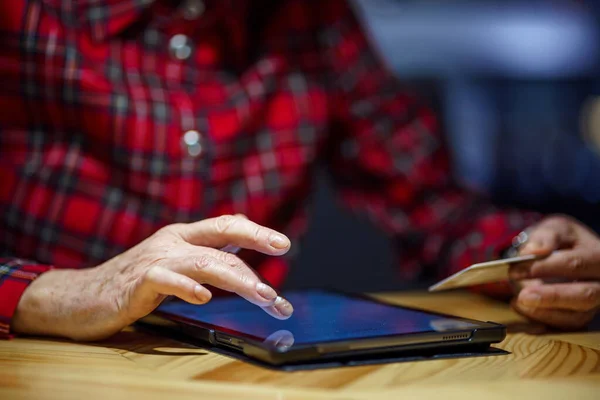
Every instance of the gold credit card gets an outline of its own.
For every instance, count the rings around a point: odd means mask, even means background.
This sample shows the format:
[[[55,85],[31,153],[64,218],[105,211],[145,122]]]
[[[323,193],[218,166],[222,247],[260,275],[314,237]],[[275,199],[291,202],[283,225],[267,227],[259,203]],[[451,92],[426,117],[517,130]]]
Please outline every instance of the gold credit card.
[[[475,264],[450,276],[435,284],[429,287],[429,292],[452,289],[462,287],[471,286],[507,280],[510,265],[526,262],[531,262],[541,257],[534,254],[516,257],[498,260]]]

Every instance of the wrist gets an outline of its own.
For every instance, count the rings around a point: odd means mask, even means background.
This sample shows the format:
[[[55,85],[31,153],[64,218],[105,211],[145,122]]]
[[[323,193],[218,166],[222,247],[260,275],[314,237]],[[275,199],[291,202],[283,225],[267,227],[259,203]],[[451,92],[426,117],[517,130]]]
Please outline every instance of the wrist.
[[[23,292],[12,321],[12,331],[16,333],[36,335],[65,337],[76,340],[93,340],[103,338],[119,330],[122,324],[104,297],[99,292],[96,276],[97,272],[95,268],[82,270],[58,269],[49,271],[41,275]]]
[[[16,333],[27,334],[55,335],[59,324],[52,321],[50,309],[55,307],[54,300],[57,293],[51,282],[63,280],[64,281],[68,280],[68,270],[58,270],[54,269],[46,272],[37,277],[24,291],[19,301],[11,322],[11,330]]]

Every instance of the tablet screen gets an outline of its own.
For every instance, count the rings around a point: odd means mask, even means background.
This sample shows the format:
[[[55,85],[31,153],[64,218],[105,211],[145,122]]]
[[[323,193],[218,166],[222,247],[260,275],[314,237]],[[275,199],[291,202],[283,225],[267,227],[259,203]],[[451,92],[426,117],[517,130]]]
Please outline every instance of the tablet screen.
[[[201,323],[212,325],[225,332],[239,334],[261,341],[286,342],[290,344],[300,345],[394,335],[466,329],[472,329],[478,326],[474,323],[441,315],[391,306],[364,298],[349,296],[334,292],[318,291],[286,292],[285,297],[293,304],[295,311],[290,319],[282,321],[271,317],[258,307],[239,297],[216,298],[205,305],[192,305],[179,300],[166,303],[160,306],[158,311]]]

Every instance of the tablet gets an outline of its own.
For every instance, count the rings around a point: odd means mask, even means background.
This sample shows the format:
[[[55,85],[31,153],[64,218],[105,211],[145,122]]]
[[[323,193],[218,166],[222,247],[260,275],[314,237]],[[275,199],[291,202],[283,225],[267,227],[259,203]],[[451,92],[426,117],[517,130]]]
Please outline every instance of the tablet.
[[[216,298],[205,305],[194,305],[178,300],[167,301],[141,323],[159,325],[178,334],[183,334],[215,346],[243,353],[247,356],[274,365],[302,362],[310,360],[340,358],[362,354],[374,354],[435,348],[446,349],[456,346],[486,346],[503,340],[506,333],[504,326],[494,323],[466,319],[410,308],[391,305],[368,297],[321,290],[310,290],[284,293],[285,297],[293,304],[295,311],[291,318],[282,321],[272,317],[256,306],[239,297]]]

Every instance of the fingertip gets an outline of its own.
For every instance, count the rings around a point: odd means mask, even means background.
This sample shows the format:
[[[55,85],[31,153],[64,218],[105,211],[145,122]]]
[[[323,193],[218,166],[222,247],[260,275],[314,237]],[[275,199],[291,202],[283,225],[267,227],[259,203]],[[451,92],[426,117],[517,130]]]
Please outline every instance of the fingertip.
[[[289,301],[280,296],[278,296],[273,305],[260,307],[266,312],[273,317],[280,320],[286,320],[290,318],[293,314],[294,310],[292,306]]]
[[[266,307],[261,307],[264,311],[272,317],[275,318],[279,320],[286,320],[290,318],[292,314],[288,315],[285,315],[280,312],[275,306],[268,306]]]
[[[279,295],[275,301],[274,306],[281,314],[281,315],[285,316],[289,318],[293,313],[294,309],[290,302],[284,298],[280,296]]]
[[[209,290],[204,287],[200,285],[196,285],[194,288],[194,294],[196,298],[199,302],[199,304],[204,304],[209,302],[212,298],[212,294]]]
[[[291,241],[285,235],[278,233],[274,233],[269,236],[269,245],[273,248],[278,252],[288,252],[291,246]]]

